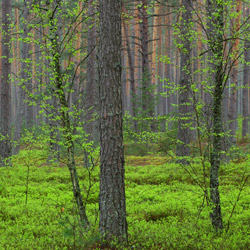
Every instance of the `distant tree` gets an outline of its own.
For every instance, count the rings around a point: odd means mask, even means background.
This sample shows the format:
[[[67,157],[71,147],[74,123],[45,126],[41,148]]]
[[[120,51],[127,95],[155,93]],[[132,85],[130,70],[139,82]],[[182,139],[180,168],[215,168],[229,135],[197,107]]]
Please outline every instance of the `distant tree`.
[[[229,141],[234,144],[236,143],[236,138],[237,116],[237,105],[238,85],[239,87],[238,78],[239,63],[238,61],[239,45],[240,41],[238,33],[241,23],[242,2],[241,0],[237,0],[236,2],[235,11],[233,6],[232,10],[235,14],[235,16],[232,20],[232,25],[231,29],[233,41],[232,42],[232,50],[231,55],[232,53],[232,59],[234,62],[231,72],[231,81],[229,101],[229,108],[228,117],[230,134]]]
[[[243,119],[242,122],[242,138],[246,138],[247,134],[248,132],[249,134],[249,110],[248,106],[249,100],[248,94],[249,88],[250,68],[249,63],[250,65],[250,51],[249,47],[250,45],[250,41],[246,40],[244,45],[245,47],[244,58],[245,62],[243,72],[243,96],[242,105],[243,103],[242,112]],[[249,8],[250,7],[246,7],[246,11],[245,16],[248,17],[250,13]]]
[[[100,105],[100,192],[99,199],[100,219],[99,226],[101,235],[107,240],[111,240],[117,238],[121,241],[127,240],[126,202],[125,197],[124,168],[124,155],[122,121],[121,75],[121,20],[122,0],[100,0],[99,43],[98,67],[99,73]]]
[[[89,55],[87,59],[87,78],[84,97],[86,117],[86,131],[88,134],[88,138],[93,141],[97,137],[96,134],[95,126],[93,118],[94,118],[94,114],[98,105],[98,101],[97,94],[98,93],[97,82],[96,48],[97,37],[96,30],[96,10],[95,1],[91,0],[88,0],[88,14],[89,18],[88,25],[88,36],[87,40],[88,44],[88,53]]]
[[[20,78],[25,85],[31,90],[31,78],[29,73],[31,69],[30,61],[30,57],[31,45],[28,41],[28,36],[29,30],[28,25],[30,21],[30,4],[25,0],[22,7],[23,9],[21,19],[21,39],[20,37],[22,47],[21,48],[21,67],[20,72],[18,72]],[[15,120],[14,125],[14,139],[15,143],[13,149],[13,153],[15,154],[19,152],[19,141],[21,137],[22,128],[25,122],[25,118],[28,118],[27,112],[31,116],[32,110],[31,106],[27,107],[25,100],[26,98],[25,91],[19,81],[17,85],[17,110],[16,115],[14,119]],[[29,117],[29,123],[31,123],[30,119],[33,117]]]
[[[124,34],[126,42],[126,47],[128,60],[129,70],[129,76],[130,86],[132,97],[132,114],[131,112],[132,117],[135,117],[136,112],[137,108],[136,102],[137,102],[136,94],[135,77],[135,68],[134,61],[132,53],[131,46],[128,33],[128,27],[127,20],[124,20],[123,22],[123,26]],[[137,121],[135,118],[133,122],[135,132],[138,132],[138,128]],[[123,8],[124,15],[126,14],[126,10],[127,9]]]
[[[2,49],[1,66],[2,66],[1,71],[1,84],[0,93],[1,91],[0,99],[1,97],[0,106],[0,130],[1,134],[0,145],[0,163],[3,167],[5,164],[5,160],[11,156],[11,86],[10,81],[11,65],[10,61],[11,51],[11,43],[10,45],[11,37],[11,10],[12,12],[11,5],[11,0],[2,0],[2,36],[1,45]]]
[[[190,31],[192,26],[192,0],[183,0],[182,2],[183,10],[181,15],[180,34],[180,77],[179,88],[178,115],[178,142],[176,151],[176,155],[182,157],[188,157],[190,154],[191,130],[190,127],[191,103],[191,74],[192,69],[191,60],[191,35]],[[184,158],[179,160],[179,161],[187,165],[188,160]]]
[[[150,67],[150,63],[149,59],[150,59],[149,43],[150,43],[148,13],[148,0],[140,0],[138,6],[140,21],[140,43],[141,51],[140,49],[141,57],[141,65],[142,69],[141,84],[141,102],[142,112],[144,117],[148,117],[152,119],[154,118],[154,114],[155,104],[153,95],[154,91],[154,87],[152,84],[151,74]],[[153,121],[149,123],[152,131],[156,130],[155,122],[152,120]],[[144,125],[142,129],[146,129]]]

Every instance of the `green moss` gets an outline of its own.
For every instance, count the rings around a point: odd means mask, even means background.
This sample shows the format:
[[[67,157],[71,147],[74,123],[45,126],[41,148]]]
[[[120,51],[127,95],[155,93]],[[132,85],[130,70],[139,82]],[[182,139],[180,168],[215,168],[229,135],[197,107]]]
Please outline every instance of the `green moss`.
[[[220,235],[216,235],[211,227],[209,216],[209,209],[203,202],[204,195],[202,190],[197,184],[203,181],[203,172],[199,160],[195,160],[193,165],[183,168],[177,164],[169,162],[168,158],[155,156],[138,157],[130,156],[126,158],[126,195],[129,242],[125,247],[116,244],[106,245],[106,249],[192,249],[250,249],[249,233],[250,229],[250,184],[248,180],[234,211],[233,217],[231,215],[232,209],[239,193],[240,184],[243,174],[249,172],[249,165],[245,162],[222,165],[220,169],[220,175],[222,211],[225,229],[230,218],[228,233],[224,232]],[[105,245],[101,243],[98,231],[98,215],[99,169],[94,170],[91,181],[93,185],[89,193],[87,201],[87,213],[92,224],[92,230],[84,233],[79,226],[72,191],[69,172],[66,167],[46,167],[46,161],[36,149],[33,154],[38,156],[39,161],[31,161],[30,170],[28,196],[26,205],[26,182],[27,166],[22,158],[17,158],[12,167],[0,169],[0,249],[104,249]],[[79,164],[78,171],[84,199],[88,188],[88,171]],[[209,166],[207,163],[206,168],[207,177],[209,175]]]

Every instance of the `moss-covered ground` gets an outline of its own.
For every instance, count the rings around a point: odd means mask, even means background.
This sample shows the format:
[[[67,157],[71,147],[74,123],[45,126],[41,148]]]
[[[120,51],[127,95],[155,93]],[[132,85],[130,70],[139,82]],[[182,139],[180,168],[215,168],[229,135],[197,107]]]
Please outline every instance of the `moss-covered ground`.
[[[46,157],[43,152],[38,150],[23,150],[18,158],[13,160],[13,167],[0,168],[0,249],[47,249],[156,249],[226,249],[250,249],[250,183],[248,179],[239,197],[239,193],[242,186],[242,180],[250,171],[250,162],[247,158],[242,162],[223,165],[220,170],[220,186],[224,231],[216,234],[211,225],[209,217],[209,209],[204,200],[204,192],[198,184],[203,182],[202,167],[198,160],[186,169],[170,161],[167,157],[153,156],[138,157],[132,156],[126,157],[126,195],[129,242],[127,246],[118,246],[108,247],[100,246],[98,232],[98,209],[99,171],[97,166],[91,175],[91,188],[88,195],[87,204],[87,213],[92,226],[91,230],[86,232],[80,228],[76,214],[76,209],[74,205],[69,172],[63,164],[59,166],[47,166]],[[84,197],[85,199],[89,184],[87,171],[82,165],[81,158],[77,159],[79,176]]]

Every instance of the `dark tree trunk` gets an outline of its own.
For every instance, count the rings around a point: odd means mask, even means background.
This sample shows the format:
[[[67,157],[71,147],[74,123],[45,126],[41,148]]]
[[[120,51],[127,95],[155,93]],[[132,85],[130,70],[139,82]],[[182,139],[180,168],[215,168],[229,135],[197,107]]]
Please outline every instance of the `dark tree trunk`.
[[[179,95],[178,110],[179,115],[178,124],[178,137],[179,143],[177,144],[176,155],[179,157],[188,157],[190,154],[191,130],[190,131],[191,99],[191,94],[190,90],[191,84],[191,74],[192,70],[191,65],[191,52],[190,31],[190,27],[192,20],[192,0],[183,0],[182,4],[185,10],[182,14],[181,34],[183,41],[183,46],[180,52],[180,81],[179,85],[180,89]],[[184,158],[177,161],[184,164],[188,164],[189,160]]]
[[[122,0],[100,0],[100,17],[99,32],[100,36],[99,45],[99,58],[98,62],[100,94],[100,183],[100,194],[99,199],[100,219],[99,226],[101,235],[107,240],[117,238],[121,241],[127,240],[126,202],[125,201],[124,166],[124,152],[122,126],[122,110],[121,87],[121,10]]]
[[[1,43],[2,49],[2,55],[1,64],[2,68],[1,75],[1,109],[0,126],[1,138],[3,135],[3,139],[0,142],[0,165],[4,166],[7,160],[11,155],[11,141],[10,143],[11,137],[11,85],[10,78],[11,68],[10,57],[11,53],[10,50],[11,46],[10,42],[11,36],[11,26],[10,28],[11,20],[11,0],[2,0],[2,39]]]
[[[224,27],[223,18],[223,2],[212,2],[208,0],[207,2],[208,6],[208,16],[214,16],[214,18],[210,19],[208,37],[210,50],[211,48],[213,52],[213,58],[214,66],[209,70],[215,71],[212,114],[213,128],[212,142],[213,146],[210,157],[211,161],[210,176],[210,192],[212,207],[212,211],[210,214],[211,221],[213,226],[217,231],[223,228],[221,209],[219,187],[219,170],[221,158],[221,150],[222,136],[221,134],[223,130],[222,117],[222,107],[223,89],[225,82],[224,78],[223,59],[223,31]]]
[[[140,35],[141,45],[142,67],[142,77],[141,81],[142,99],[142,111],[146,117],[148,117],[152,119],[154,118],[154,111],[155,105],[153,96],[154,90],[151,81],[151,74],[149,66],[149,31],[148,16],[147,12],[148,6],[148,1],[146,0],[142,0],[141,2],[141,6],[139,7],[139,11],[141,20],[140,25]],[[150,124],[151,130],[154,131],[156,130],[154,119]]]
[[[130,86],[132,98],[131,97],[132,103],[132,117],[135,117],[136,111],[137,110],[136,103],[137,98],[136,97],[136,92],[135,81],[134,74],[135,76],[134,69],[134,62],[132,56],[128,33],[127,31],[127,27],[125,22],[123,22],[125,36],[126,42],[127,53],[128,57],[129,69],[129,76]],[[137,123],[136,119],[135,118],[133,123],[134,125],[135,132],[138,132]]]

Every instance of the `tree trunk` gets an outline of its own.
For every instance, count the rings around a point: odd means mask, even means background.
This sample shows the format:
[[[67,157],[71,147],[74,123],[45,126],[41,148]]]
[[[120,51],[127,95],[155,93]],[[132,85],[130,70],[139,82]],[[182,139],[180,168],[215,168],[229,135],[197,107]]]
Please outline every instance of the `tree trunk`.
[[[179,85],[180,89],[179,95],[178,110],[179,115],[178,124],[178,142],[176,152],[177,157],[184,157],[183,159],[178,159],[178,161],[184,164],[188,164],[189,160],[184,158],[190,156],[190,151],[191,133],[190,126],[191,104],[191,88],[190,90],[191,84],[191,71],[192,73],[191,64],[191,53],[190,30],[190,26],[192,22],[192,0],[183,0],[182,4],[185,10],[182,14],[181,33],[181,37],[183,40],[183,46],[180,52],[180,81]]]
[[[73,132],[74,130],[71,123],[70,119],[69,98],[66,98],[66,95],[62,80],[63,78],[61,66],[62,64],[61,53],[60,49],[61,47],[60,34],[60,27],[58,27],[57,21],[59,17],[58,11],[61,7],[61,0],[54,0],[52,6],[47,6],[54,9],[53,14],[49,17],[50,33],[51,51],[50,49],[52,64],[51,62],[50,66],[54,75],[54,83],[51,83],[54,90],[52,94],[56,97],[59,102],[59,106],[60,118],[62,126],[63,132],[63,136],[65,141],[65,145],[67,152],[67,166],[70,172],[73,191],[74,196],[77,206],[81,222],[86,228],[89,224],[88,220],[83,202],[75,163]]]
[[[142,77],[141,81],[142,97],[142,112],[145,114],[143,115],[152,119],[150,123],[151,130],[154,131],[156,130],[154,119],[154,110],[155,106],[153,94],[154,92],[154,87],[151,82],[151,74],[149,66],[149,31],[148,16],[147,12],[148,6],[147,0],[142,0],[141,5],[139,8],[140,18],[141,16],[140,29],[141,50],[142,62]]]
[[[223,55],[223,31],[224,27],[223,18],[223,2],[213,2],[207,1],[208,7],[208,16],[215,16],[210,21],[208,25],[209,26],[208,35],[209,46],[213,53],[213,58],[214,66],[209,70],[215,71],[214,87],[213,96],[213,102],[212,115],[213,127],[212,142],[213,146],[210,157],[211,161],[210,174],[210,195],[212,206],[212,211],[210,214],[211,221],[213,226],[217,231],[223,228],[221,209],[219,187],[219,171],[221,156],[221,150],[222,136],[221,134],[223,130],[222,119],[222,102],[224,82]]]
[[[0,130],[2,139],[0,145],[0,165],[2,166],[6,165],[6,161],[11,155],[11,141],[10,143],[11,137],[11,85],[10,78],[11,70],[10,55],[11,51],[10,50],[11,46],[10,42],[11,38],[11,26],[10,28],[11,20],[11,0],[2,0],[2,39],[1,44],[2,50],[1,67],[2,65],[1,78],[1,104]]]
[[[242,4],[241,0],[237,0],[239,1],[236,1],[236,11],[234,12],[238,13],[232,25],[233,25],[232,30],[232,37],[234,38],[232,48],[232,58],[233,62],[231,82],[232,83],[230,92],[229,103],[229,110],[228,114],[229,126],[230,135],[229,142],[235,144],[236,142],[236,136],[237,114],[237,100],[238,88],[237,90],[238,82],[238,57],[237,59],[239,52],[239,40],[237,32],[240,28],[241,18],[241,10]]]
[[[28,77],[28,73],[30,70],[30,66],[27,61],[30,57],[29,52],[31,49],[30,43],[25,41],[28,37],[28,29],[29,11],[29,7],[26,2],[24,2],[25,6],[24,7],[23,14],[21,22],[23,33],[22,38],[21,59],[21,67],[20,78],[23,82],[21,85],[17,86],[17,110],[15,120],[14,136],[15,146],[13,149],[13,153],[16,154],[19,152],[19,141],[21,137],[22,132],[22,128],[24,124],[25,119],[25,115],[27,117],[25,110],[27,105],[25,102],[25,91],[22,86],[23,85],[27,86],[27,81],[29,85],[30,84],[28,80],[29,76]]]
[[[126,202],[125,201],[124,166],[124,153],[122,127],[122,110],[121,87],[121,10],[122,0],[100,0],[100,14],[99,33],[100,37],[99,44],[99,58],[98,62],[100,94],[100,172],[100,192],[99,199],[100,219],[99,226],[101,235],[107,240],[111,240],[117,238],[121,241],[127,240]]]
[[[242,138],[246,138],[247,134],[249,131],[249,125],[248,127],[249,118],[248,101],[249,103],[248,94],[250,71],[250,66],[246,64],[248,63],[249,65],[250,61],[250,51],[249,47],[250,45],[249,41],[245,41],[245,46],[244,59],[245,61],[243,73],[243,99],[242,101],[243,105],[242,116],[243,114],[242,127]],[[246,16],[249,16],[250,13],[249,8],[250,7],[247,7],[246,12]]]
[[[86,120],[86,131],[88,135],[88,139],[91,141],[95,140],[94,139],[94,123],[93,119],[96,108],[97,91],[96,66],[95,59],[96,61],[96,48],[95,50],[96,42],[96,34],[95,17],[94,13],[95,11],[94,0],[88,0],[88,14],[90,18],[88,22],[88,53],[89,55],[87,59],[87,77],[85,93],[85,100],[86,106],[85,104]]]
[[[132,117],[135,118],[136,111],[137,110],[136,103],[136,92],[135,81],[134,74],[135,76],[134,69],[134,62],[132,56],[130,45],[129,38],[127,30],[127,27],[125,22],[123,22],[124,31],[125,35],[127,52],[128,57],[129,71],[129,76],[130,86],[132,98],[131,97],[132,103]],[[133,123],[134,125],[135,132],[138,132],[137,123],[136,119],[134,119]]]

